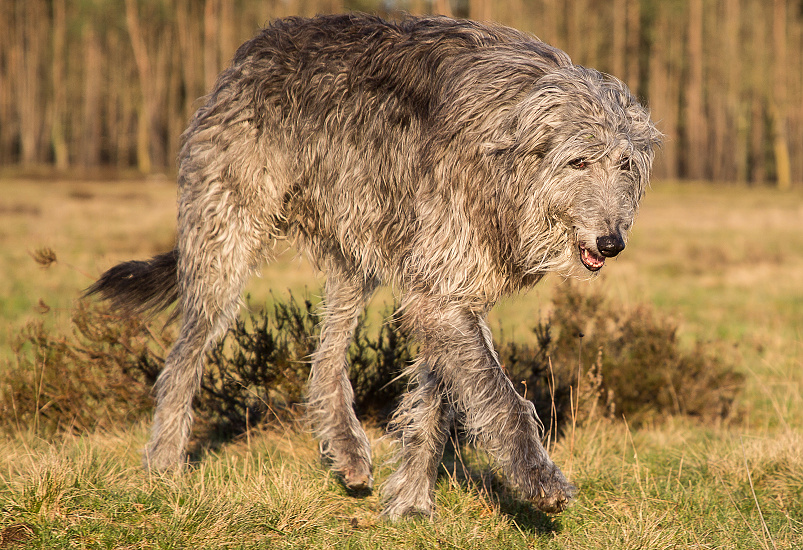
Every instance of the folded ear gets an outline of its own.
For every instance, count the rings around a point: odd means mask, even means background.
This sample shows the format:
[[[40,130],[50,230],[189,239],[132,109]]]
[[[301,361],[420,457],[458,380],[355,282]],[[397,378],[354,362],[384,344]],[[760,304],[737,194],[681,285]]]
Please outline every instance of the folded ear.
[[[497,140],[483,144],[483,151],[486,155],[501,156],[507,155],[524,156],[531,156],[540,159],[542,159],[550,148],[550,138],[551,132],[547,131],[543,132],[539,132],[537,136],[529,135],[524,139],[512,132],[507,132]]]
[[[491,156],[504,155],[511,152],[515,146],[515,140],[512,133],[503,131],[499,137],[494,136],[494,140],[483,143],[481,147],[484,154]]]
[[[558,116],[555,110],[556,105],[543,105],[532,93],[521,98],[519,102],[508,111],[507,116],[492,140],[483,144],[484,153],[491,155],[515,155],[519,157],[532,157],[543,158],[553,145],[554,126],[558,124]]]

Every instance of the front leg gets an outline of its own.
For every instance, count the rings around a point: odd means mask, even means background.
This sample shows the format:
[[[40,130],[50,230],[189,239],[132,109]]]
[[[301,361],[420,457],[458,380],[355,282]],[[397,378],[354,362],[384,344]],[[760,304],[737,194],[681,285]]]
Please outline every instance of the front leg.
[[[563,511],[575,493],[575,489],[551,460],[540,441],[541,429],[533,404],[519,395],[502,369],[492,344],[491,332],[485,320],[485,311],[470,308],[462,304],[423,297],[408,304],[406,311],[411,327],[421,340],[421,360],[433,365],[436,378],[441,382],[448,397],[465,416],[464,424],[470,436],[481,444],[496,461],[512,483],[542,511],[552,513]]]

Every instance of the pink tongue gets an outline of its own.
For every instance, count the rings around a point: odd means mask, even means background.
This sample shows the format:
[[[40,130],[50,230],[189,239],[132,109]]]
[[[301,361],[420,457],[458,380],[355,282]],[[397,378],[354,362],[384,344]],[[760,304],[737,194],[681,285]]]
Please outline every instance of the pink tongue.
[[[584,264],[588,267],[593,269],[597,269],[601,268],[604,264],[605,259],[598,257],[592,253],[587,249],[583,248],[581,252],[581,258]]]

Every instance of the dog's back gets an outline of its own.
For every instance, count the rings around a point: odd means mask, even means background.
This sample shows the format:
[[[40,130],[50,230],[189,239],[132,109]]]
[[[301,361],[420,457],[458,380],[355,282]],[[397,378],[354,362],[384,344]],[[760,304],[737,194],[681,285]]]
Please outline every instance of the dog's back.
[[[209,170],[240,173],[237,186],[249,197],[266,197],[257,208],[264,213],[265,232],[289,235],[317,261],[333,248],[341,251],[363,271],[399,283],[408,275],[412,247],[425,247],[430,255],[454,253],[454,241],[477,240],[470,236],[432,236],[433,225],[512,234],[513,228],[485,227],[497,219],[485,197],[502,197],[517,190],[498,189],[506,183],[487,174],[477,177],[487,163],[485,145],[499,137],[500,121],[543,74],[571,63],[565,53],[513,29],[442,18],[411,18],[395,24],[362,14],[279,20],[237,50],[231,67],[220,76],[216,87],[186,132],[182,172],[193,172],[195,163],[209,146],[211,132],[220,143],[214,163],[198,166],[204,174],[179,178],[185,195],[202,199],[207,191]],[[432,204],[446,201],[461,205],[464,222],[440,219],[450,209],[441,207],[433,218]],[[255,156],[266,166],[266,174],[248,172]],[[254,134],[242,140],[244,127]],[[449,190],[446,198],[443,186],[448,179]]]

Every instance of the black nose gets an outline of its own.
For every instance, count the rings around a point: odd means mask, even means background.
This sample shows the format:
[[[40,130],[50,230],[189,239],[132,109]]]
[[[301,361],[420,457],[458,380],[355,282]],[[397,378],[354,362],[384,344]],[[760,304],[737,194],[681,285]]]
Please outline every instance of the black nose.
[[[622,238],[617,235],[607,235],[596,238],[597,248],[602,255],[606,257],[613,257],[617,255],[625,248],[625,244]]]

